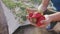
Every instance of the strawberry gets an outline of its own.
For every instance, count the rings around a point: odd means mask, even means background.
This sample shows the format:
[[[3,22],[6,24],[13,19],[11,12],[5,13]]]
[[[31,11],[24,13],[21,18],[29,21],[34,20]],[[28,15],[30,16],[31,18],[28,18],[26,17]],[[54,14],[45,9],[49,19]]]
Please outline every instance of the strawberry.
[[[27,9],[28,16],[27,17],[31,23],[36,24],[38,28],[39,27],[43,25],[45,24],[41,23],[41,20],[45,20],[45,18],[41,13],[37,12],[34,11],[36,10]]]
[[[40,22],[42,20],[45,20],[45,17],[38,12],[37,12],[33,14],[32,19],[33,19],[33,21],[35,21],[35,23],[37,26],[40,26],[44,24]],[[33,19],[33,18],[35,18]],[[35,20],[34,19],[35,19]]]
[[[36,25],[39,26],[45,25],[44,24],[40,22],[43,20],[45,20],[45,18],[42,14],[41,17],[36,20],[38,20]]]

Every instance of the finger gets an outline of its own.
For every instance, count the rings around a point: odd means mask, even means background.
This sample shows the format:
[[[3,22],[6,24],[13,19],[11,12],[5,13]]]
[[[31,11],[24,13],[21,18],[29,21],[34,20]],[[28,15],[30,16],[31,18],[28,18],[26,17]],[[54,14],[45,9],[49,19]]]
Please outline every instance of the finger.
[[[32,23],[30,24],[36,27],[38,27],[36,24]]]
[[[42,26],[39,27],[41,28],[46,28],[46,25],[42,25]]]
[[[48,27],[49,22],[48,24],[46,20],[44,20],[40,22],[43,22],[43,26],[40,26],[45,28],[47,25]]]
[[[25,9],[29,12],[36,12],[38,10],[31,8],[27,8]]]
[[[44,25],[47,24],[45,20],[41,20],[43,21],[39,21]]]

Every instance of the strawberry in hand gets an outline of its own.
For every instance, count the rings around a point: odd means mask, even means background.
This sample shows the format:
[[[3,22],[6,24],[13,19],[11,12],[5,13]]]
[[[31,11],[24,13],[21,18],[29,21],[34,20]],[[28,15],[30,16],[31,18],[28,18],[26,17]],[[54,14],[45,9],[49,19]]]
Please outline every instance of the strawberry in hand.
[[[44,24],[40,22],[43,20],[45,20],[45,18],[42,14],[41,16],[41,13],[37,12],[35,12],[32,17],[33,20],[33,18],[36,19],[36,23],[35,23],[37,26],[38,27],[42,26]]]
[[[31,23],[33,25],[39,27],[44,25],[45,24],[40,21],[45,20],[45,18],[41,13],[37,12],[36,11],[36,10],[31,9],[27,9],[28,16],[27,17]]]

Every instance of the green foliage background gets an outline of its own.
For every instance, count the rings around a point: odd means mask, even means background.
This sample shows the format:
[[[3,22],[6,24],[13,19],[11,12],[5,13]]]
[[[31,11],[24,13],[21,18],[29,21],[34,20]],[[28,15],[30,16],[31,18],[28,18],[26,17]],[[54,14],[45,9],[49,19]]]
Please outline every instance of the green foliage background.
[[[40,5],[41,2],[41,0],[17,0],[15,3],[13,0],[2,0],[4,4],[5,4],[9,9],[12,10],[12,11],[15,16],[16,19],[18,19],[18,21],[21,23],[22,22],[26,20],[26,15],[27,13],[26,13],[26,7],[35,8],[35,6],[33,6],[37,4]],[[15,11],[16,10],[15,8],[17,7],[21,8],[17,12]],[[24,2],[26,2],[24,3]],[[26,3],[26,4],[25,4]]]

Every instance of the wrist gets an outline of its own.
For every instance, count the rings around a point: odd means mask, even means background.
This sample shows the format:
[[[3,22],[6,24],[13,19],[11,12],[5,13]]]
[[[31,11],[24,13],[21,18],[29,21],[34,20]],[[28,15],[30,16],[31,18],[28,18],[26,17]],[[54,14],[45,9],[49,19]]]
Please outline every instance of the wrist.
[[[54,21],[53,18],[53,16],[49,15],[49,18],[50,22]]]
[[[52,22],[52,17],[49,15],[44,15],[46,20],[48,23]]]
[[[41,4],[38,8],[38,12],[44,13],[43,12],[48,8],[42,5],[44,4]]]

